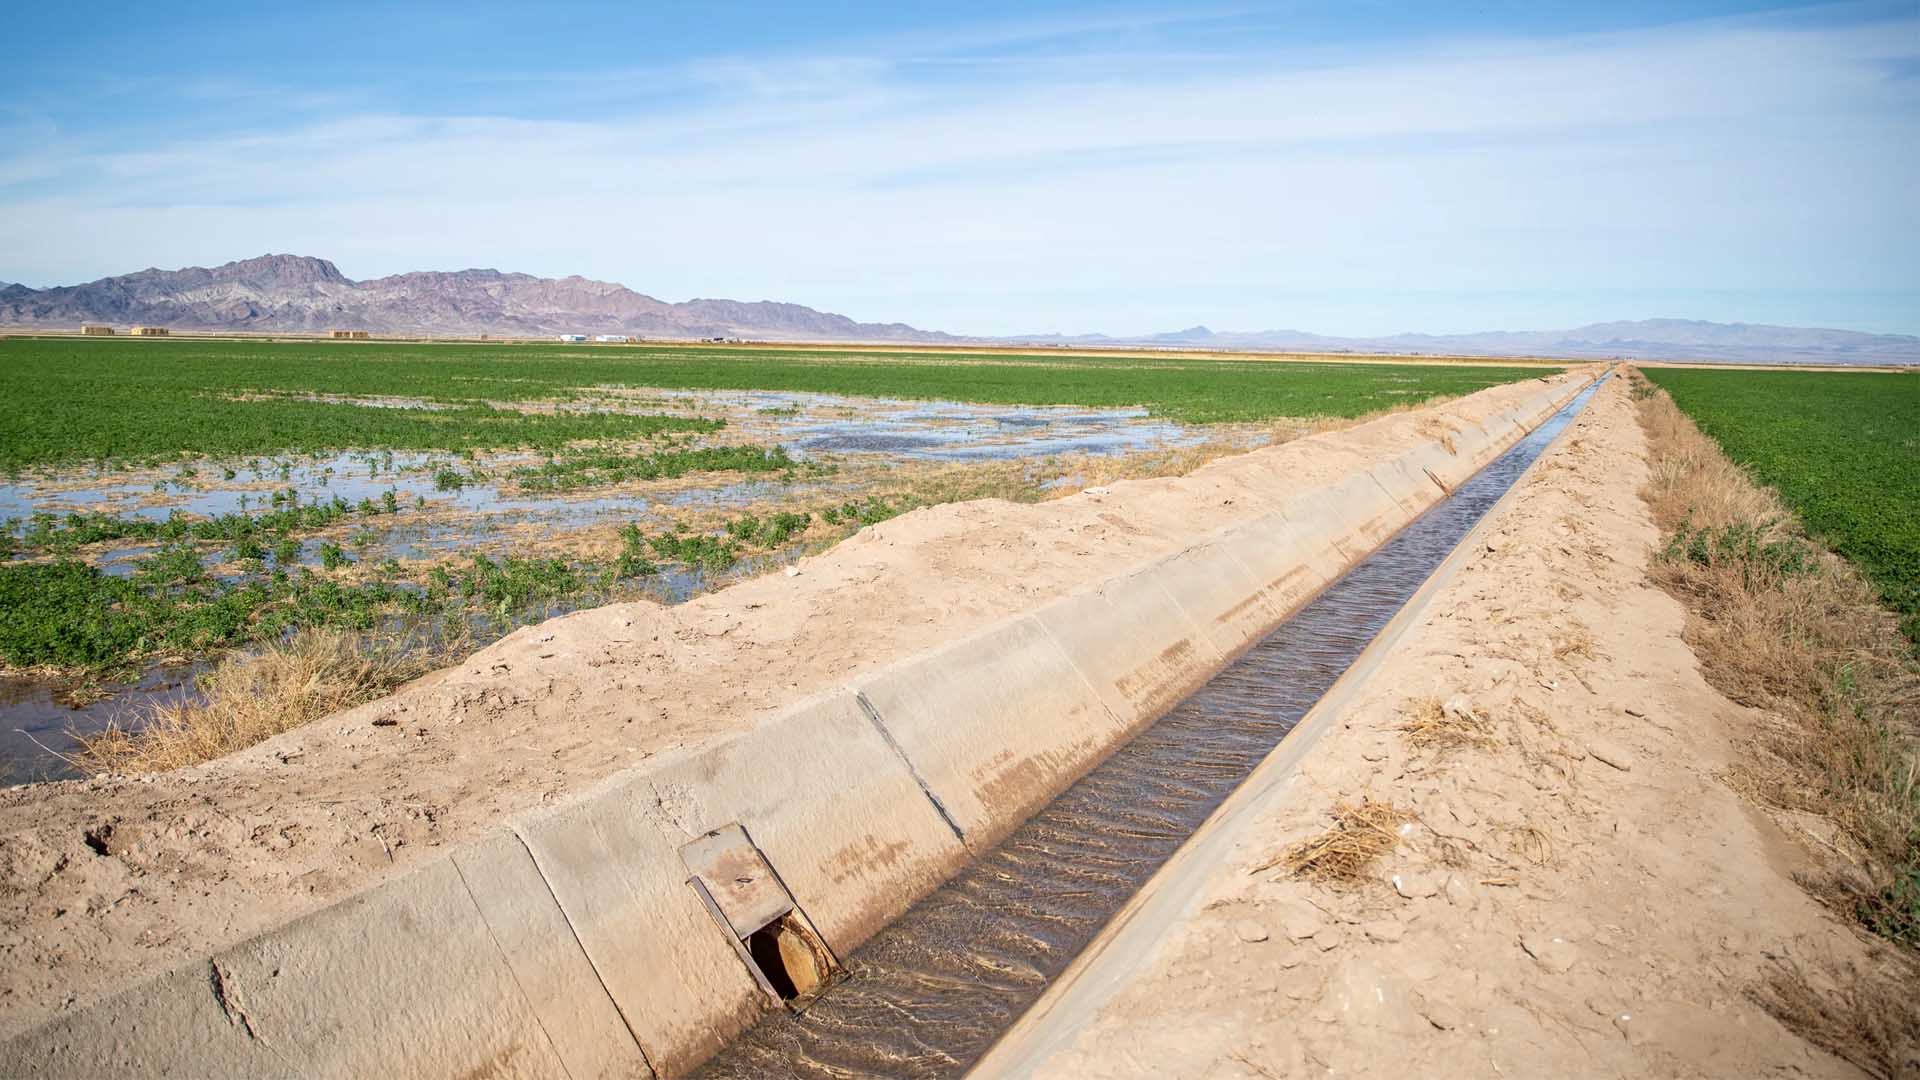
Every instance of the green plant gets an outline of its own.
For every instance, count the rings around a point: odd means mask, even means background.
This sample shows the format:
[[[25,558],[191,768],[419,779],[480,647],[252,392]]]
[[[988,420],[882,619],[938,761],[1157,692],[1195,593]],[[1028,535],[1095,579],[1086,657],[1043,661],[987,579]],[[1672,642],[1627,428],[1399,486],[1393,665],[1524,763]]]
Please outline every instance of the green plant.
[[[1663,368],[1644,371],[1651,383],[1667,391],[1673,400],[1726,455],[1750,471],[1755,480],[1776,490],[1803,522],[1809,534],[1857,567],[1901,619],[1905,636],[1920,650],[1920,505],[1920,375],[1907,373],[1744,371]]]
[[[1814,551],[1808,544],[1780,531],[1776,522],[1736,522],[1716,528],[1709,526],[1694,528],[1684,520],[1677,528],[1661,552],[1661,559],[1682,560],[1709,567],[1732,565],[1739,567],[1749,588],[1769,587],[1784,579],[1813,572],[1818,566]]]
[[[728,538],[702,534],[679,533],[677,526],[668,532],[650,539],[649,544],[660,557],[694,566],[710,573],[718,573],[727,570],[737,561],[738,553],[735,542]]]
[[[770,472],[790,468],[794,463],[783,447],[729,446],[692,449],[672,449],[632,454],[596,450],[572,452],[551,459],[541,466],[516,469],[514,474],[521,489],[534,492],[566,491],[627,481],[675,478],[696,472],[719,471]]]
[[[621,579],[652,575],[658,573],[658,567],[646,554],[646,542],[643,533],[636,524],[629,523],[621,529],[622,548],[616,559],[614,570],[615,577]]]

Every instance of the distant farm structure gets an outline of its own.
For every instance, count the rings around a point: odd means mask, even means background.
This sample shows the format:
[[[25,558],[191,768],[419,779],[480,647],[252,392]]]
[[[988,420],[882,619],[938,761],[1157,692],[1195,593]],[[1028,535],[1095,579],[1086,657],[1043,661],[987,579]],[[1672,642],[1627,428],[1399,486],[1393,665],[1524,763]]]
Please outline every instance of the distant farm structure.
[[[147,337],[168,336],[169,332],[168,328],[155,326],[133,326],[129,331],[130,336],[143,336]]]
[[[581,343],[587,341],[587,336],[583,334],[564,334],[558,336],[558,340],[562,342],[573,343]]]
[[[333,339],[350,340],[363,340],[369,338],[369,332],[365,330],[335,329],[329,331],[329,337]]]
[[[113,328],[105,325],[90,324],[82,326],[82,334],[88,336],[112,336],[116,333]]]
[[[631,336],[618,334],[603,334],[596,336],[594,340],[601,343],[629,343],[633,340]]]

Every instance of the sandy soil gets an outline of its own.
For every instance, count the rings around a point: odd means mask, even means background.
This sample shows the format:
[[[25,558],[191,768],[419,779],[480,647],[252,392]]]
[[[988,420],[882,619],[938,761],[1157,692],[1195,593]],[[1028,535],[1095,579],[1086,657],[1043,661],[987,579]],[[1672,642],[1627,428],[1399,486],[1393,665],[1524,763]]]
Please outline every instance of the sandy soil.
[[[0,791],[0,1037],[370,885],[508,815],[647,759],[738,731],[857,671],[916,652],[1161,554],[1420,441],[1436,416],[1458,425],[1497,413],[1539,388],[1530,381],[1214,462],[1184,477],[1127,481],[1035,506],[990,500],[934,507],[882,523],[785,573],[745,582],[674,608],[641,601],[585,611],[525,629],[391,697],[323,720],[206,766],[161,776],[43,784]]]
[[[1859,961],[1871,948],[1793,883],[1802,849],[1716,778],[1731,756],[1727,722],[1739,710],[1704,683],[1681,636],[1684,610],[1645,579],[1656,532],[1637,493],[1646,476],[1645,445],[1622,379],[1611,382],[1489,522],[1486,537],[1304,754],[1291,783],[1277,784],[1219,826],[1222,860],[1169,870],[1154,888],[1191,888],[1191,896],[1136,953],[1103,941],[1115,958],[1093,961],[1119,985],[1082,974],[1075,1005],[1058,988],[1002,1050],[1038,1075],[1063,1077],[1528,1076],[1854,1075],[1852,1067],[1801,1042],[1744,995],[1778,959]],[[1365,795],[1412,812],[1397,847],[1357,886],[1324,885],[1253,868],[1328,827],[1333,804]],[[1426,698],[1487,721],[1491,744],[1440,751],[1416,746],[1402,728]]]

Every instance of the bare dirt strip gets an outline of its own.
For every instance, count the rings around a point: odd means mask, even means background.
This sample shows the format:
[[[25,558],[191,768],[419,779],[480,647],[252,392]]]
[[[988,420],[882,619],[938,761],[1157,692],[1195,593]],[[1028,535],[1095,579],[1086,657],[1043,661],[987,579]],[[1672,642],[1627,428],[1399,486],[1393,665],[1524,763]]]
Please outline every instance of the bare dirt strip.
[[[1290,768],[1255,777],[1188,849],[1213,856],[1175,861],[982,1065],[984,1075],[1282,1077],[1341,1075],[1449,1077],[1860,1075],[1852,1066],[1804,1043],[1757,1006],[1748,992],[1784,963],[1830,972],[1869,962],[1876,948],[1811,898],[1791,877],[1809,862],[1800,844],[1722,783],[1740,710],[1705,683],[1683,638],[1684,609],[1646,579],[1658,534],[1638,493],[1647,478],[1646,444],[1623,378],[1611,381],[1487,523],[1473,548],[1348,700],[1324,712],[1324,734]],[[1333,880],[1334,859],[1288,869],[1302,842],[1326,839],[1342,805],[1356,827],[1342,842],[1366,839],[1365,818],[1385,823],[1384,854],[1350,881]]]
[[[1034,506],[990,500],[933,507],[882,523],[783,574],[755,579],[673,608],[643,601],[593,609],[528,628],[388,698],[332,716],[207,765],[163,775],[32,785],[0,792],[0,1037],[383,880],[503,818],[636,764],[737,732],[854,673],[925,649],[1192,543],[1297,491],[1319,487],[1445,432],[1507,410],[1541,388],[1531,380],[1207,464],[1184,477],[1126,481]]]

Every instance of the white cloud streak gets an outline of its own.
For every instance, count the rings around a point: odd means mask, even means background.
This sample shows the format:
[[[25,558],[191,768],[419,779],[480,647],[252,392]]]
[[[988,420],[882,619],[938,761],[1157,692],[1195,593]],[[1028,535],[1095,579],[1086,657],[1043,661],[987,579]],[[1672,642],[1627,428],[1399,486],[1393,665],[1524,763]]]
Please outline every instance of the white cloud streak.
[[[962,331],[1165,329],[1166,320],[1360,333],[1481,328],[1496,311],[1461,312],[1459,325],[1392,323],[1393,314],[1261,299],[1327,290],[1888,289],[1920,280],[1920,212],[1910,194],[1920,177],[1920,81],[1886,74],[1920,50],[1920,18],[1855,26],[1799,28],[1732,22],[1544,41],[1464,41],[1355,56],[1240,53],[1212,64],[1155,65],[1153,54],[1065,56],[1041,78],[915,81],[889,55],[702,62],[692,80],[713,90],[703,105],[592,121],[356,114],[280,131],[126,152],[28,136],[0,164],[1,277],[63,282],[153,263],[212,262],[278,249],[331,256],[351,275],[471,265],[606,277],[673,299],[700,294],[777,298]]]

